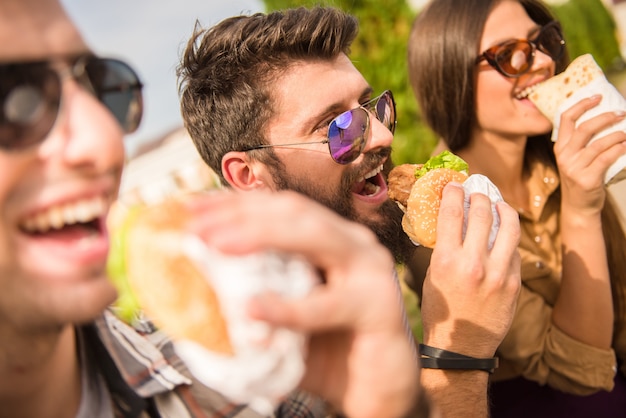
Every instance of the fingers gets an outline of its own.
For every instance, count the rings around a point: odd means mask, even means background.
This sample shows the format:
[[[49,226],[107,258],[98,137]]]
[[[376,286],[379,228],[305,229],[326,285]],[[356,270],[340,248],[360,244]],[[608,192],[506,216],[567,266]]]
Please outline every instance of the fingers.
[[[559,132],[559,136],[555,147],[564,147],[570,144],[573,139],[573,135],[576,130],[576,123],[581,116],[586,112],[599,104],[602,98],[601,95],[595,95],[580,101],[567,110],[562,113],[561,118]],[[582,146],[581,140],[579,139],[578,144],[571,144],[575,145]]]
[[[615,112],[607,112],[599,114],[579,123],[573,130],[572,134],[566,136],[570,137],[558,146],[562,148],[566,146],[575,149],[580,149],[592,144],[592,140],[596,135],[600,134],[620,122],[626,117],[626,113],[620,111]],[[617,131],[622,135],[618,135],[613,138],[612,144],[626,140],[626,134],[622,131]]]
[[[324,265],[331,264],[356,248],[378,243],[375,237],[365,226],[347,221],[326,207],[294,192],[284,192],[230,192],[211,194],[189,203],[190,210],[194,211],[196,216],[189,228],[198,234],[209,244],[229,253],[244,253],[269,248],[290,252],[301,253]]]
[[[446,251],[462,246],[469,250],[473,249],[476,252],[482,252],[488,248],[489,237],[494,220],[493,216],[491,199],[482,193],[473,193],[470,197],[470,201],[465,238],[463,238],[464,208],[464,190],[460,184],[450,182],[444,189],[442,196],[437,225],[437,247]],[[519,233],[510,239],[519,239]],[[516,221],[519,227],[519,221]]]
[[[341,328],[349,325],[352,319],[343,307],[346,304],[337,299],[337,292],[327,292],[321,285],[304,298],[300,298],[296,300],[287,300],[273,294],[265,294],[254,297],[249,303],[248,312],[253,318],[271,323],[276,326],[290,328],[302,332],[309,333]],[[330,311],[333,315],[327,315]]]
[[[463,209],[464,191],[462,185],[455,182],[450,182],[444,187],[437,220],[437,248],[441,249],[461,247],[462,243],[462,231],[464,214]]]
[[[555,151],[567,149],[581,149],[589,145],[592,138],[596,135],[622,121],[626,118],[626,111],[621,110],[599,113],[600,109],[594,109],[600,102],[602,96],[596,95],[586,99],[582,100],[563,113],[559,130],[559,137],[555,146]],[[626,133],[622,135],[616,136],[607,145],[609,146],[626,140]],[[584,118],[582,116],[589,112]],[[605,145],[603,149],[608,148]]]
[[[517,248],[520,238],[520,226],[517,212],[506,203],[500,201],[496,206],[500,224],[492,249],[488,245],[493,220],[492,203],[488,196],[478,193],[471,194],[466,235],[462,241],[463,207],[463,190],[449,185],[444,191],[442,202],[443,211],[439,217],[437,244],[433,252],[428,277],[424,284],[422,303],[422,317],[425,342],[475,356],[491,355],[504,338],[512,319],[521,285],[520,272],[521,262]]]
[[[458,254],[454,257],[465,257],[465,266],[474,266],[475,271],[489,272],[486,276],[477,277],[481,280],[488,279],[510,281],[516,293],[519,288],[519,274],[520,264],[518,249],[521,233],[518,213],[509,205],[504,202],[497,202],[496,207],[499,225],[493,246],[490,250],[488,246],[494,220],[491,199],[482,193],[475,193],[470,196],[470,202],[465,239],[461,238],[461,234],[463,222],[463,189],[457,186],[451,185],[444,190],[438,226],[438,235],[435,259],[439,260],[442,254]]]
[[[598,105],[601,101],[601,96],[594,96],[580,101],[563,113],[556,143],[554,149],[562,180],[562,186],[566,193],[572,192],[571,196],[573,201],[581,199],[586,200],[584,194],[600,188],[604,185],[606,174],[610,166],[616,162],[626,151],[626,136],[624,122],[626,112],[622,110],[604,112]],[[592,196],[594,205],[601,201]]]
[[[521,258],[518,250],[518,246],[521,238],[521,231],[518,213],[509,205],[504,202],[498,202],[496,207],[500,220],[500,226],[491,253],[491,258],[497,262],[491,266],[496,270],[498,267],[502,269],[502,274],[501,278],[507,281],[508,285],[516,299],[521,287]],[[497,273],[492,277],[499,277]],[[509,260],[508,264],[504,261]]]
[[[516,252],[521,238],[521,232],[518,212],[505,202],[497,202],[496,207],[500,221],[500,224],[495,243],[492,252],[499,258],[508,259]]]
[[[284,300],[274,296],[263,295],[250,305],[250,313],[256,317],[281,325],[311,331],[366,323],[363,309],[355,309],[355,304],[369,306],[368,312],[376,312],[375,319],[370,318],[370,325],[379,321],[386,324],[399,323],[399,308],[392,318],[387,313],[390,306],[399,306],[397,285],[392,278],[395,264],[392,256],[378,241],[373,232],[363,225],[348,221],[326,207],[294,192],[233,192],[217,193],[204,196],[188,203],[189,210],[196,215],[195,220],[187,226],[198,235],[209,245],[225,253],[240,254],[270,249],[301,255],[319,271],[325,283],[317,288],[312,294],[297,300]],[[371,301],[372,293],[376,294],[376,302]]]
[[[481,193],[474,193],[470,195],[470,206],[468,214],[467,229],[465,237],[465,246],[473,249],[477,252],[481,252],[488,248],[488,242],[494,219],[491,208],[492,205],[489,197]]]

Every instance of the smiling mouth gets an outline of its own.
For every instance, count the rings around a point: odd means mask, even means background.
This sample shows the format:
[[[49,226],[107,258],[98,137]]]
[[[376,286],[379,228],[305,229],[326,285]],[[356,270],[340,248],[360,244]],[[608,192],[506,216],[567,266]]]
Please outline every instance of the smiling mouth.
[[[39,235],[75,231],[78,229],[99,233],[102,229],[102,224],[101,219],[105,216],[107,208],[107,203],[105,198],[101,196],[80,200],[62,205],[53,206],[43,211],[28,217],[22,221],[19,225],[20,230],[30,235]]]
[[[358,194],[364,196],[369,196],[374,195],[380,191],[381,187],[379,183],[380,182],[379,175],[383,168],[382,165],[367,173],[355,183],[352,189],[352,193]]]

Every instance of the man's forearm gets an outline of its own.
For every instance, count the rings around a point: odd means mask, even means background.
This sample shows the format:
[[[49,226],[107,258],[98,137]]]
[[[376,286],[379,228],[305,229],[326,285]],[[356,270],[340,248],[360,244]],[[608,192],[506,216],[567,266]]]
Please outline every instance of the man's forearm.
[[[422,387],[425,388],[432,403],[443,418],[488,418],[488,403],[487,388],[489,375],[486,371],[474,370],[456,370],[428,369],[422,368],[421,373],[421,379]]]

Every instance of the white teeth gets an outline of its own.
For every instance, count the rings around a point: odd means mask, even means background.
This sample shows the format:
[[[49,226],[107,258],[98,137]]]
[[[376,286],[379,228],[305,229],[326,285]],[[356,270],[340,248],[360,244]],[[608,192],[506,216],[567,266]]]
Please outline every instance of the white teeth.
[[[35,221],[35,228],[40,230],[45,228],[46,230],[50,228],[47,225],[46,216],[42,213],[41,213],[36,216]]]
[[[89,219],[91,211],[91,208],[89,204],[85,204],[83,205],[79,205],[74,207],[74,211],[75,217],[78,222],[85,222]]]
[[[81,222],[88,222],[96,219],[104,215],[106,207],[106,201],[104,197],[99,196],[89,199],[82,200],[62,205],[52,207],[27,219],[22,222],[21,227],[28,232],[45,232],[51,229],[59,229],[66,225],[69,225]]]
[[[52,207],[48,212],[48,220],[52,228],[57,229],[61,228],[64,223],[63,213],[62,208],[58,207]]]
[[[382,171],[383,167],[382,165],[364,175],[364,177],[359,180],[361,181],[371,178],[375,176],[380,172]]]
[[[63,216],[65,220],[68,224],[77,222],[77,219],[74,212],[73,208],[68,205],[63,208]]]
[[[518,99],[523,99],[529,97],[535,89],[535,85],[527,87],[520,92],[515,96],[517,100]]]

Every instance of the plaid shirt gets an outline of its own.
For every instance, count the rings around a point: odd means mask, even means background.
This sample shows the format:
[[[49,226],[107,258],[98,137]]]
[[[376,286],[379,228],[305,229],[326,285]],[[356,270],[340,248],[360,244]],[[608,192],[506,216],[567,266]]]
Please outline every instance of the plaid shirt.
[[[115,418],[171,417],[176,418],[198,417],[215,418],[259,418],[259,414],[244,405],[233,404],[217,392],[205,386],[196,380],[175,353],[172,345],[165,335],[149,326],[144,329],[136,329],[119,320],[111,311],[106,311],[103,316],[93,323],[79,328],[87,360],[102,374],[112,399]],[[321,400],[303,392],[293,392],[276,410],[273,417],[313,418],[331,417],[328,406]]]

